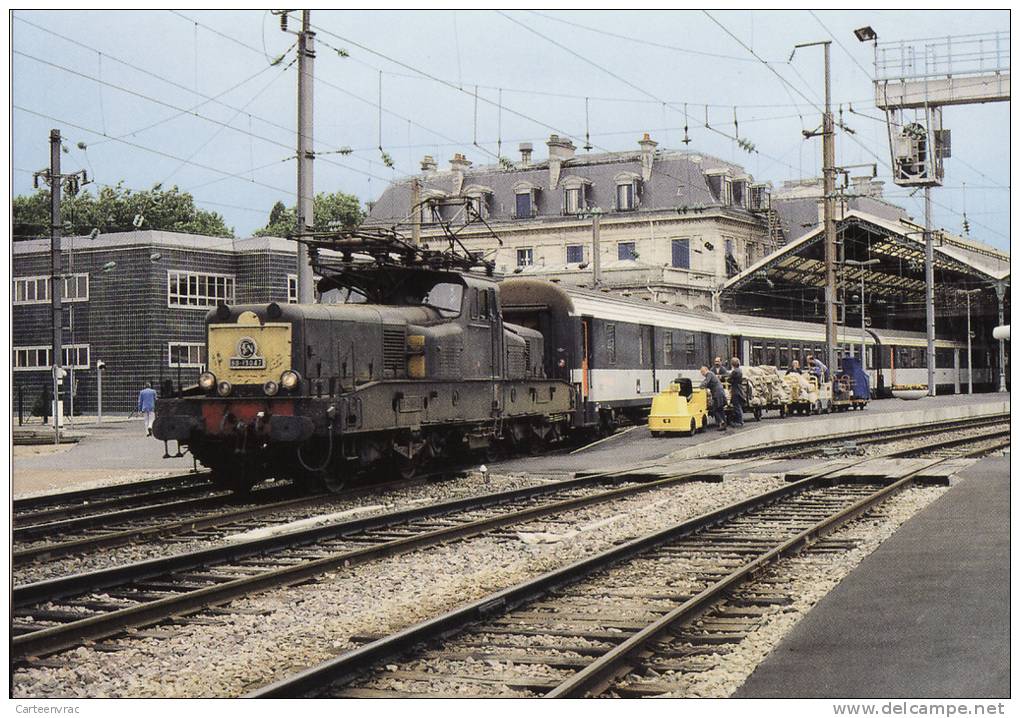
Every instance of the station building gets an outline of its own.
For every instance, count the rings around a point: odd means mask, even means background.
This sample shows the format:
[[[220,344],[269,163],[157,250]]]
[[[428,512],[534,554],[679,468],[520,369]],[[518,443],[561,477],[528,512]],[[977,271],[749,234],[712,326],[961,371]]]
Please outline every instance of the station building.
[[[407,235],[420,234],[421,241],[443,240],[447,226],[467,249],[494,260],[497,273],[533,275],[574,286],[593,286],[689,308],[713,309],[713,295],[724,281],[778,248],[776,232],[770,232],[769,184],[756,183],[742,166],[696,152],[664,151],[646,133],[636,151],[578,154],[571,141],[553,134],[547,142],[548,158],[533,162],[531,143],[520,145],[521,161],[476,167],[462,154],[454,154],[447,169],[439,169],[432,156],[424,157],[421,174],[392,183],[372,206],[366,223],[396,227]]]
[[[296,301],[296,251],[293,243],[279,238],[230,239],[157,231],[141,231],[85,237],[65,237],[62,241],[64,274],[62,342],[65,368],[73,377],[75,413],[94,413],[97,409],[97,362],[103,361],[103,411],[124,412],[135,410],[138,392],[147,380],[159,391],[167,379],[192,385],[204,367],[205,315],[220,302],[233,303]],[[50,385],[52,318],[50,291],[50,239],[38,239],[13,243],[12,300],[12,383],[14,412],[21,406],[27,417]],[[64,413],[70,413],[70,375],[63,386]]]

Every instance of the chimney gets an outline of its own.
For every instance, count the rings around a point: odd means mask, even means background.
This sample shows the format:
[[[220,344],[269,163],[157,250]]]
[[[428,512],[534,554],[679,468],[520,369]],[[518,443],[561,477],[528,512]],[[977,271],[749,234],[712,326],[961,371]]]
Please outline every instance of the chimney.
[[[651,139],[648,133],[644,133],[643,137],[638,143],[641,148],[642,179],[646,182],[650,180],[654,158],[654,151],[658,144],[657,142]]]
[[[558,185],[561,169],[564,162],[573,158],[575,150],[573,143],[568,138],[561,138],[554,133],[546,143],[549,149],[549,186],[550,190],[555,189]]]
[[[460,195],[463,187],[464,175],[465,171],[473,164],[461,153],[456,153],[450,161],[450,165],[453,177],[452,195]]]
[[[437,164],[434,158],[430,155],[425,155],[421,161],[420,164],[422,172],[426,174],[433,174],[437,169]]]
[[[530,166],[532,157],[533,147],[531,142],[522,142],[519,146],[519,151],[521,155],[521,164],[524,168]]]

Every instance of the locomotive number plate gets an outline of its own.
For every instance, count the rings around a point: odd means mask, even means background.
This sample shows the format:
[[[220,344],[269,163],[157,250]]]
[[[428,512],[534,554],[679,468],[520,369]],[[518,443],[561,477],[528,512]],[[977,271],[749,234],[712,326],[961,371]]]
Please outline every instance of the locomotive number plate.
[[[264,369],[266,365],[265,362],[265,358],[260,356],[261,357],[242,358],[244,357],[230,357],[229,364],[230,369]]]

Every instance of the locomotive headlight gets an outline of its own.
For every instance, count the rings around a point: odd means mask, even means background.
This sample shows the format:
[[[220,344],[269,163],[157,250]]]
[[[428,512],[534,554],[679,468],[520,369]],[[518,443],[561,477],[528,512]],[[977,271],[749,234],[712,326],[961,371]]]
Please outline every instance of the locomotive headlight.
[[[200,388],[206,391],[211,391],[216,385],[217,381],[215,375],[210,372],[203,372],[199,377],[198,381]]]
[[[232,384],[228,381],[224,380],[217,383],[217,393],[221,396],[227,397],[232,391]]]
[[[288,370],[283,372],[280,379],[280,385],[287,390],[293,390],[299,385],[300,377],[296,371]]]
[[[277,394],[279,390],[279,384],[276,382],[271,380],[267,380],[263,386],[264,393],[268,396],[273,396]]]

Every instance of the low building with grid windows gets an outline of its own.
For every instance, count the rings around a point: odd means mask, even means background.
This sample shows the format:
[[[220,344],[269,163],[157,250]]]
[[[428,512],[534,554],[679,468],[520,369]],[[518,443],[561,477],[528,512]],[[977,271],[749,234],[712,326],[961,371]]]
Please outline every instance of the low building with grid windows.
[[[70,375],[73,366],[75,413],[95,413],[97,406],[97,362],[103,361],[103,412],[127,412],[135,409],[138,392],[148,380],[160,392],[166,380],[192,385],[206,364],[204,320],[207,312],[219,303],[252,303],[296,301],[296,250],[292,242],[278,238],[231,239],[157,231],[141,231],[86,237],[65,237],[62,242],[63,289],[63,365]],[[14,242],[12,288],[12,363],[14,411],[18,412],[19,400],[27,417],[50,383],[52,320],[50,289],[50,239]],[[64,379],[64,413],[70,412],[69,379]]]

